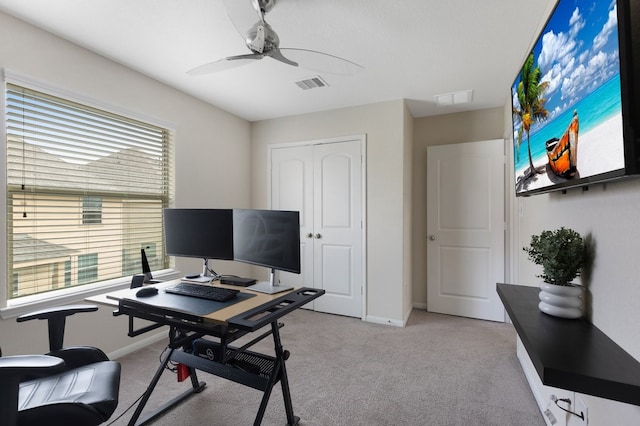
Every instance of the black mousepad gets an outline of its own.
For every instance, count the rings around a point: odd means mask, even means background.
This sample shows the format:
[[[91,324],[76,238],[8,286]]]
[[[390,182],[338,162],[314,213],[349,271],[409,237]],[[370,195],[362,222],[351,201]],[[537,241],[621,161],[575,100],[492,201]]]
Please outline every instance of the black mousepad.
[[[145,297],[136,297],[134,292],[133,297],[125,297],[127,299],[148,304],[154,306],[202,316],[214,312],[255,296],[255,294],[240,292],[233,298],[227,301],[220,302],[189,296],[165,293],[161,288],[156,295]]]

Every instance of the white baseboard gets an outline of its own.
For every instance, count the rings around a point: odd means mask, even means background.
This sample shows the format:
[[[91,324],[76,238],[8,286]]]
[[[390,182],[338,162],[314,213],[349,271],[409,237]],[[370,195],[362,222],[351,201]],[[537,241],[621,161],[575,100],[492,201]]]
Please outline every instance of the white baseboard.
[[[168,338],[165,330],[164,332],[155,334],[135,342],[122,348],[116,350],[106,355],[110,358],[108,359],[114,360],[134,352],[147,346],[164,339]]]
[[[404,327],[406,324],[406,319],[405,321],[401,321],[387,318],[368,315],[367,315],[365,319],[365,321],[378,324],[389,325],[400,327]]]

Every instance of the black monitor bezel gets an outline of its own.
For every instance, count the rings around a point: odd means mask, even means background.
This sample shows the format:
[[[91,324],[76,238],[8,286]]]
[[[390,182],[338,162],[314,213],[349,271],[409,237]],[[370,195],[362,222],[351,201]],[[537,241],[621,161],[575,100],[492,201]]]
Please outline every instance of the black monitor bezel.
[[[164,236],[165,242],[165,253],[170,256],[222,260],[233,260],[233,209],[210,209],[164,208],[163,213]],[[184,241],[191,236],[193,241],[198,241],[200,245],[186,244],[178,244],[174,238],[177,233],[181,233],[180,239]]]
[[[276,210],[242,209],[234,209],[234,260],[241,262],[264,267],[269,268],[273,270],[289,272],[298,274],[301,273],[300,238],[300,216],[298,211]],[[285,218],[289,227],[289,235],[293,240],[286,242],[290,245],[290,249],[297,254],[291,263],[280,263],[255,256],[248,256],[242,252],[243,242],[239,240],[241,239],[240,225],[245,219],[241,217],[249,214],[256,215],[265,220],[272,221]]]

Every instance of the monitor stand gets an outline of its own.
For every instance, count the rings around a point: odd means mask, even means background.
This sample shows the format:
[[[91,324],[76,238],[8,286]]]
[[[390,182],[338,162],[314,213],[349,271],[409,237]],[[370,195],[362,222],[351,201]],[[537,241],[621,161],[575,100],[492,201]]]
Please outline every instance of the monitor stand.
[[[215,271],[210,268],[208,263],[209,259],[203,257],[203,265],[202,274],[194,275],[187,275],[182,279],[187,281],[201,283],[211,283],[211,282],[219,279],[221,277]]]
[[[293,289],[295,287],[288,285],[281,285],[276,283],[275,276],[275,270],[271,269],[269,281],[262,281],[250,286],[246,289],[263,293],[270,294],[274,294],[282,292]]]

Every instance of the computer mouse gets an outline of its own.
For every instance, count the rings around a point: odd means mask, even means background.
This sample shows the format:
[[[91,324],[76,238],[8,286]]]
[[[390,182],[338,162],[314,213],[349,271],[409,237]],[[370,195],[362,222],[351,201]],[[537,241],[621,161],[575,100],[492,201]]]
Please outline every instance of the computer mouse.
[[[136,293],[137,298],[138,297],[149,297],[157,294],[159,290],[155,287],[146,286],[148,287],[143,287],[139,289]]]

